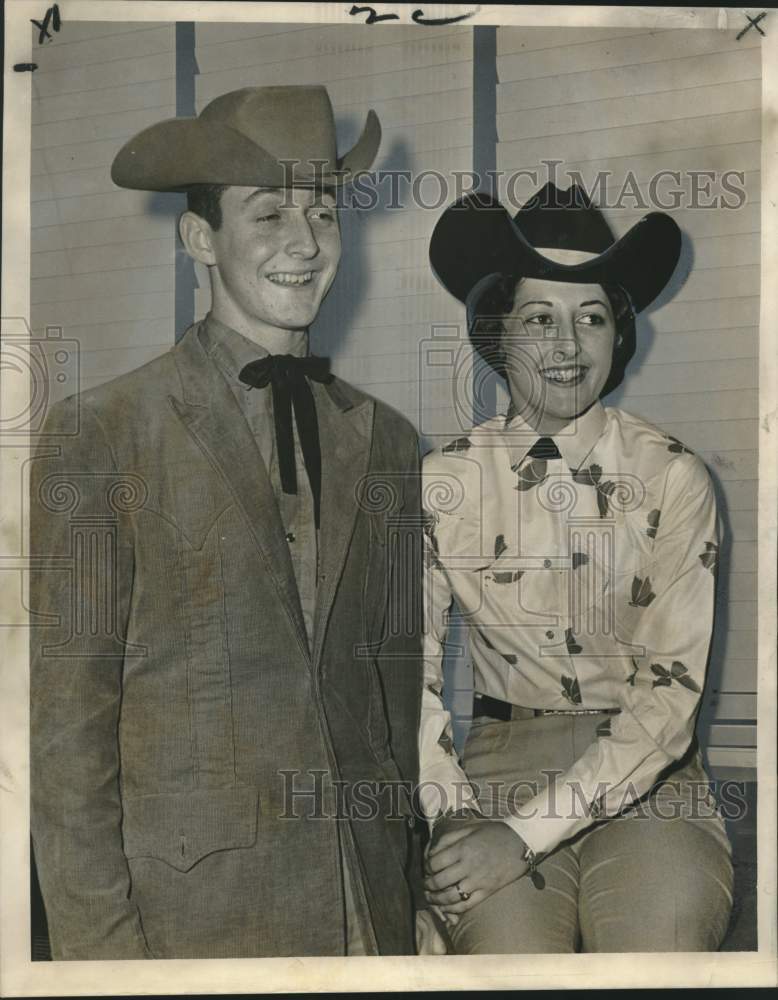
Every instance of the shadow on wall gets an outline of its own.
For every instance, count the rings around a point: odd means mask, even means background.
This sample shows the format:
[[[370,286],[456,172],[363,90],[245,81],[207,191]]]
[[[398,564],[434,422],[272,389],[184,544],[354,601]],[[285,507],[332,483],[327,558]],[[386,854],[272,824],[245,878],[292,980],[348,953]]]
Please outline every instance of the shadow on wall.
[[[178,341],[194,321],[196,280],[194,266],[194,262],[185,251],[178,235],[178,219],[186,209],[186,195],[181,193],[155,192],[149,194],[146,212],[150,217],[168,219],[171,231],[174,235],[175,259],[175,318],[174,329],[171,333],[171,344]]]
[[[710,729],[714,722],[715,709],[718,702],[718,694],[722,687],[724,668],[727,660],[729,639],[731,632],[730,627],[729,602],[722,597],[728,592],[731,567],[732,535],[730,514],[721,480],[713,467],[707,466],[712,480],[716,497],[721,528],[717,572],[717,599],[713,639],[710,653],[706,689],[707,695],[701,711],[698,726],[698,732],[701,745],[706,749],[710,741]]]
[[[706,466],[713,482],[721,525],[721,533],[717,580],[717,601],[715,617],[714,636],[711,648],[705,699],[701,708],[698,735],[704,749],[708,744],[718,692],[721,688],[729,633],[729,603],[720,599],[728,588],[732,543],[731,520],[721,479],[714,467]],[[638,318],[636,351],[621,385],[609,395],[606,401],[608,405],[623,406],[627,411],[631,410],[629,399],[624,398],[631,371],[636,371],[655,351],[658,355],[654,360],[661,364],[660,347],[649,315],[667,304],[677,295],[693,270],[695,258],[694,246],[688,234],[683,232],[681,256],[673,277],[649,311]],[[673,333],[663,335],[669,338]]]
[[[640,368],[659,346],[656,340],[656,334],[650,319],[651,315],[673,300],[686,282],[693,269],[695,254],[691,239],[685,231],[682,235],[681,253],[678,264],[671,279],[649,309],[637,317],[636,342],[635,354],[629,364],[623,381],[604,401],[607,405],[621,407],[630,410],[629,401],[624,399],[625,392],[631,374]],[[661,358],[655,360],[661,363]]]
[[[367,248],[378,228],[378,223],[390,212],[396,214],[407,209],[387,209],[388,198],[383,188],[378,189],[379,200],[375,207],[363,208],[352,206],[350,186],[346,186],[342,199],[343,205],[340,214],[342,253],[338,274],[312,331],[312,349],[315,353],[331,356],[334,370],[338,375],[338,356],[358,351],[358,338],[366,336],[355,326],[355,320],[370,294],[372,273],[368,258]],[[409,170],[412,166],[410,148],[405,140],[396,138],[378,163],[374,165],[374,170]],[[363,125],[363,119],[354,116],[345,122],[338,121],[339,146],[346,149],[355,141]],[[360,195],[360,201],[367,202],[366,195]]]

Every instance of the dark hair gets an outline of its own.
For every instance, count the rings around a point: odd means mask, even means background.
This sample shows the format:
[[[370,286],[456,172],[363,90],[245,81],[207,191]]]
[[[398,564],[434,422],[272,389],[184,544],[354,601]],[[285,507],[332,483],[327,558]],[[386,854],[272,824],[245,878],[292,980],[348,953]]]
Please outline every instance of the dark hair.
[[[473,302],[468,304],[468,331],[473,345],[484,360],[503,377],[507,377],[504,354],[501,345],[502,336],[505,332],[504,317],[510,314],[513,308],[517,290],[522,278],[511,274],[500,274]],[[616,331],[611,369],[599,396],[604,397],[616,388],[622,381],[626,367],[634,354],[636,346],[635,313],[628,295],[621,286],[614,284],[601,284],[614,316]]]
[[[205,220],[213,230],[218,230],[222,223],[222,215],[220,202],[221,196],[228,186],[221,184],[194,184],[187,189],[187,209]]]

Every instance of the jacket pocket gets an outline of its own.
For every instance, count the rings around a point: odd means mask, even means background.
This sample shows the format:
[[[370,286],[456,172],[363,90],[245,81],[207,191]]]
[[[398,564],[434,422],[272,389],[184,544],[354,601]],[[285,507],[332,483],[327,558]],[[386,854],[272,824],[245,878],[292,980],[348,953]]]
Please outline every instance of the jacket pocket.
[[[195,551],[200,550],[224,513],[234,505],[234,498],[209,467],[196,459],[192,460],[188,457],[174,464],[169,464],[164,467],[150,466],[141,470],[141,474],[149,485],[148,494],[143,505],[144,512],[153,515],[155,519],[166,524],[185,540],[186,544]]]
[[[258,790],[252,787],[238,787],[173,794],[157,794],[125,799],[123,825],[124,853],[128,859],[151,857],[162,861],[182,872],[187,872],[206,856],[218,851],[252,847],[256,843],[259,801]]]

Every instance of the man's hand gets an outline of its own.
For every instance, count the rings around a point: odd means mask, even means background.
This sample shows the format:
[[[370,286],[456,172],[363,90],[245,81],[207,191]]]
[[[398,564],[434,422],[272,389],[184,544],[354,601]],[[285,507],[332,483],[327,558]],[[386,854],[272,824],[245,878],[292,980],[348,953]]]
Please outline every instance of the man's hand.
[[[527,847],[522,838],[503,822],[498,820],[475,820],[471,821],[453,821],[432,844],[427,855],[425,867],[427,874],[424,883],[426,897],[432,905],[440,908],[447,916],[461,914],[481,902],[494,892],[525,874],[529,866],[523,857]],[[460,892],[469,893],[469,898],[461,899]]]
[[[416,949],[418,955],[447,955],[447,942],[438,927],[432,910],[421,910],[416,912]]]
[[[482,814],[474,807],[467,806],[445,814],[435,821],[431,837],[424,852],[425,862],[425,874],[431,875],[428,863],[430,853],[435,850],[442,837],[449,832],[460,833],[465,830],[472,830],[476,828],[476,824],[483,819]],[[432,909],[437,917],[450,927],[454,927],[460,918],[456,914],[443,912],[441,908],[433,906]]]
[[[430,855],[445,834],[456,832],[460,833],[465,830],[473,830],[483,819],[482,815],[475,809],[470,807],[464,807],[454,812],[448,812],[435,821],[431,837],[425,852],[425,859]]]

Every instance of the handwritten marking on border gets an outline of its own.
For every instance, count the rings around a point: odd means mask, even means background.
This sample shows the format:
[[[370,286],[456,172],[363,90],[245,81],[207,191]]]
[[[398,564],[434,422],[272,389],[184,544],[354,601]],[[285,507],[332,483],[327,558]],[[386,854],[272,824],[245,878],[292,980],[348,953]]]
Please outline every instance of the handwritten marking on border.
[[[421,8],[413,11],[411,16],[413,21],[418,24],[433,26],[441,26],[460,22],[471,17],[474,12],[468,12],[457,16],[445,18],[436,18],[424,19],[424,12]]]
[[[31,18],[31,23],[39,29],[38,45],[43,45],[47,39],[52,41],[52,37],[48,30],[50,25],[54,32],[59,32],[61,25],[61,19],[58,4],[55,3],[52,7],[48,8],[42,22]]]
[[[367,6],[361,6],[353,5],[349,12],[350,16],[367,13],[368,17],[364,23],[368,25],[387,20],[399,20],[399,15],[395,13],[391,13],[379,15],[374,8]]]
[[[423,8],[417,8],[411,14],[411,20],[417,24],[432,26],[441,26],[460,22],[473,16],[475,10],[453,17],[435,18],[425,19]],[[395,13],[378,14],[375,8],[371,6],[361,6],[353,5],[349,11],[350,16],[368,14],[364,24],[369,25],[383,21],[392,20],[400,20],[399,14]]]
[[[746,12],[744,15],[749,23],[740,32],[736,37],[736,40],[739,40],[753,27],[764,37],[766,33],[759,26],[759,22],[766,17],[766,12],[764,11],[755,18],[751,18]]]

